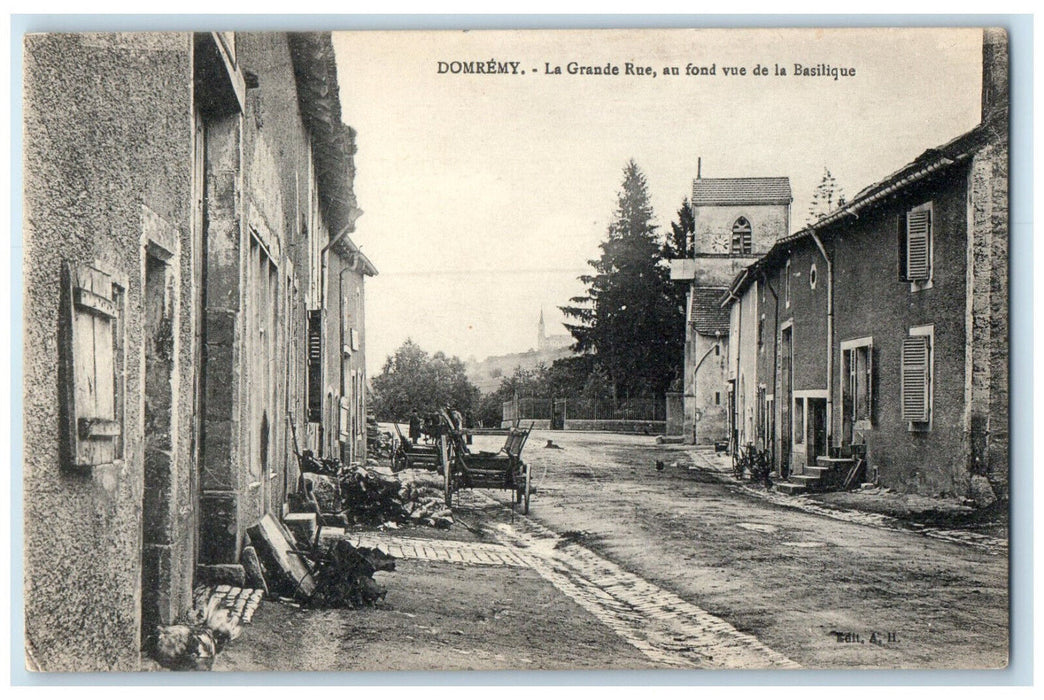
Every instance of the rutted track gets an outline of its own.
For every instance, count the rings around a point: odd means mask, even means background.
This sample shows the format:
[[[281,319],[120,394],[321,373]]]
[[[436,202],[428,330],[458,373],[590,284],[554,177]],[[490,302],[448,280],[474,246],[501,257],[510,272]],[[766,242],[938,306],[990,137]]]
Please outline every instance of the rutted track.
[[[562,539],[559,535],[529,518],[515,514],[513,525],[497,525],[496,534],[501,541],[513,547],[516,554],[549,582],[605,624],[615,633],[657,663],[678,668],[750,669],[755,668],[799,668],[798,664],[766,646],[754,637],[675,595],[614,564],[579,544]],[[496,501],[485,494],[474,492],[477,497]]]

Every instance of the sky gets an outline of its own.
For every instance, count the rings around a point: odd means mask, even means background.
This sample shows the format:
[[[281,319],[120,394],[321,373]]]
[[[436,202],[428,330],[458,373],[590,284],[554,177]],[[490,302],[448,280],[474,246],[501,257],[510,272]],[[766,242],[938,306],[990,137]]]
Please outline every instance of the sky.
[[[792,230],[804,224],[813,190],[827,167],[848,196],[978,124],[981,83],[981,33],[978,29],[613,30],[585,31],[350,32],[334,34],[344,121],[358,130],[355,189],[363,214],[352,237],[380,271],[366,286],[367,372],[375,377],[388,356],[409,336],[426,350],[477,359],[534,348],[541,309],[551,334],[565,332],[559,307],[585,289],[577,278],[599,254],[628,160],[633,158],[645,174],[657,224],[666,231],[691,188],[700,158],[704,177],[789,176],[793,193]],[[439,73],[440,62],[518,62],[516,74]],[[854,68],[854,76],[794,76],[795,62],[807,67]],[[594,67],[617,66],[620,75],[569,75],[568,63]],[[627,64],[650,67],[656,75],[626,75]],[[685,75],[689,65],[715,68],[715,75]],[[746,75],[726,74],[726,67],[746,68]],[[753,74],[760,63],[769,75]],[[788,75],[774,75],[777,63]]]

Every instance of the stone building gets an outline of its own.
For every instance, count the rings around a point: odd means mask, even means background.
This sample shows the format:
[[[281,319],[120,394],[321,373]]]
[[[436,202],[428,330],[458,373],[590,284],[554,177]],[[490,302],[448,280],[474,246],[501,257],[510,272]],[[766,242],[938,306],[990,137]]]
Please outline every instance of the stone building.
[[[982,122],[974,129],[924,153],[892,175],[861,190],[851,201],[812,225],[776,243],[762,258],[738,275],[729,288],[730,330],[729,377],[738,387],[730,421],[739,443],[770,450],[777,473],[792,475],[782,490],[795,491],[821,486],[825,468],[847,465],[852,457],[865,454],[869,478],[896,490],[932,495],[970,496],[981,502],[1007,496],[1008,445],[1007,284],[1008,211],[1007,206],[1008,142],[1007,44],[1003,31],[986,31],[984,46]]]
[[[671,261],[671,280],[688,285],[686,334],[682,388],[682,433],[692,443],[711,443],[728,439],[728,400],[730,389],[725,371],[729,337],[729,322],[720,302],[734,276],[768,251],[776,241],[789,233],[791,194],[789,179],[784,177],[708,178],[698,177],[694,180],[691,204],[695,227],[688,257]]]
[[[365,450],[364,429],[352,430],[364,410],[362,279],[376,272],[350,239],[358,213],[353,192],[354,132],[342,123],[333,48],[328,34],[232,33],[30,34],[24,44],[24,497],[25,634],[27,667],[55,671],[136,670],[156,624],[169,623],[190,606],[192,585],[210,580],[242,580],[239,558],[247,529],[266,513],[278,514],[297,477],[293,431],[304,448],[352,457]],[[315,345],[320,358],[329,347],[338,355],[336,374],[327,363],[309,364]],[[309,335],[310,312],[319,312],[319,332]],[[336,434],[338,450],[322,439]]]

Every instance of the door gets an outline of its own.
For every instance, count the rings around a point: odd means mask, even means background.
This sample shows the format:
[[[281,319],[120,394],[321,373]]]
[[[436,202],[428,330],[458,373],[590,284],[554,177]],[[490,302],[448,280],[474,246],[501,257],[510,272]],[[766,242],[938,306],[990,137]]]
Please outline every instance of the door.
[[[809,398],[807,402],[807,438],[806,443],[807,465],[816,465],[816,457],[826,455],[826,399]]]
[[[781,475],[785,478],[790,474],[792,464],[791,455],[792,424],[791,407],[793,403],[792,369],[793,359],[792,334],[792,327],[788,327],[782,330],[780,347],[781,361],[780,374],[781,382],[780,423],[780,461]]]

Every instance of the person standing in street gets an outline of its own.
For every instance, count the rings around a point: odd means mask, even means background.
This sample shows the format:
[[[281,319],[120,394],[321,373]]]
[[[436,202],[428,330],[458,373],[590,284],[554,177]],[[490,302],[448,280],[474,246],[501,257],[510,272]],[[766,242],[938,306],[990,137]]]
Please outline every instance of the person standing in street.
[[[416,409],[415,408],[411,410],[409,421],[409,437],[413,444],[417,444],[418,440],[421,436],[421,419]]]

